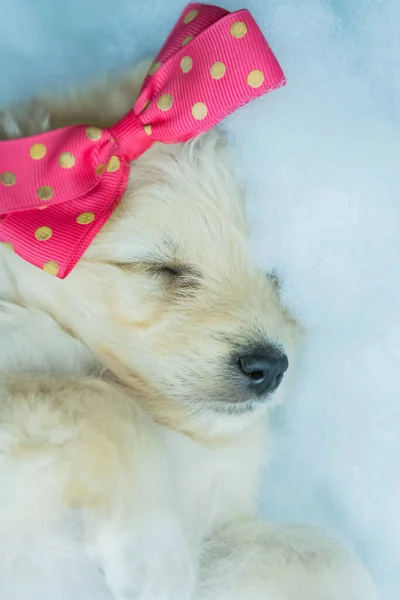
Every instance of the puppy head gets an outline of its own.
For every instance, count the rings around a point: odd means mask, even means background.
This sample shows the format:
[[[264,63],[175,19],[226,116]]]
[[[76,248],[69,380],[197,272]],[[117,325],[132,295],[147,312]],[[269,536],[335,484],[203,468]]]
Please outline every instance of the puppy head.
[[[133,164],[129,186],[122,203],[66,282],[75,287],[76,309],[82,311],[82,294],[86,299],[84,321],[80,327],[80,333],[102,361],[106,364],[141,397],[156,419],[174,426],[213,429],[238,428],[260,408],[274,401],[293,351],[297,332],[296,325],[280,304],[276,282],[268,274],[260,272],[253,263],[248,244],[248,229],[240,190],[227,164],[224,145],[216,133],[212,132],[184,145],[156,145]]]

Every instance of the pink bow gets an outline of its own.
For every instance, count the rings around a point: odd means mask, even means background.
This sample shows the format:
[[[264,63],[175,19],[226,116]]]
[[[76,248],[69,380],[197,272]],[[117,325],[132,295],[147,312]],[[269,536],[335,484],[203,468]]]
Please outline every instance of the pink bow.
[[[241,105],[284,84],[285,80],[282,70],[251,14],[246,9],[231,13],[219,7],[201,4],[188,4],[163,47],[144,81],[140,95],[133,109],[115,125],[108,129],[80,126],[73,126],[22,139],[0,142],[0,241],[29,262],[63,279],[71,270],[119,203],[127,187],[130,163],[146,151],[154,142],[175,143],[186,141],[211,128]]]

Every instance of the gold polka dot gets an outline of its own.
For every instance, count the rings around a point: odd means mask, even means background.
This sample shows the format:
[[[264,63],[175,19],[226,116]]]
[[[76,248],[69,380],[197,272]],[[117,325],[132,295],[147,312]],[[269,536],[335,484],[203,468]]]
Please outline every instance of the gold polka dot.
[[[226,71],[226,67],[224,63],[222,62],[217,61],[211,66],[210,71],[211,77],[214,79],[219,79],[223,77],[225,75]]]
[[[43,210],[48,208],[46,207],[48,206],[45,205],[37,207],[39,210]]]
[[[192,107],[192,113],[193,117],[197,120],[201,120],[205,118],[207,116],[208,110],[206,105],[202,102],[196,102]]]
[[[89,126],[91,127],[87,127],[86,132],[87,137],[92,141],[96,141],[100,139],[102,134],[102,132],[100,128],[93,126]]]
[[[193,63],[192,57],[186,56],[182,58],[180,62],[180,67],[183,73],[187,73],[188,72],[192,69]]]
[[[54,193],[52,187],[48,186],[42,186],[37,190],[37,194],[40,199],[46,201],[51,199]]]
[[[230,28],[230,32],[233,37],[238,39],[243,37],[247,34],[247,29],[246,24],[240,21],[237,21],[232,24]]]
[[[264,81],[264,75],[262,71],[258,70],[254,70],[249,73],[249,74],[247,78],[247,82],[250,87],[257,88],[261,86]]]
[[[42,270],[51,275],[56,276],[58,272],[59,266],[58,268],[58,264],[56,261],[50,260],[43,264]]]
[[[149,98],[145,103],[142,110],[144,110],[142,111],[146,110],[151,103],[151,101]]]
[[[2,245],[9,250],[13,252],[15,251],[14,248],[12,244],[8,242],[2,242]]]
[[[43,158],[46,154],[47,150],[45,145],[40,143],[38,143],[31,146],[30,150],[30,154],[31,158],[35,160],[39,160]]]
[[[100,176],[103,172],[105,168],[105,164],[104,163],[100,163],[96,168],[95,172],[96,176]]]
[[[39,241],[45,241],[51,238],[52,234],[53,233],[51,228],[47,226],[43,226],[36,229],[35,234],[35,238]]]
[[[184,23],[187,24],[194,20],[197,16],[199,11],[195,9],[194,10],[190,10],[185,16],[184,19]]]
[[[89,224],[95,219],[95,217],[94,213],[90,212],[84,212],[79,215],[76,219],[77,223],[80,224],[84,225]]]
[[[4,172],[0,174],[0,180],[3,185],[8,186],[13,186],[16,182],[16,176],[14,173],[10,172]]]
[[[185,37],[182,42],[181,45],[183,47],[190,43],[194,38],[194,36],[192,35]]]
[[[149,75],[151,76],[155,74],[161,66],[162,63],[159,61],[155,61],[151,66],[148,72]]]
[[[148,136],[152,134],[152,129],[151,124],[148,124],[144,125],[144,130],[146,134],[147,136],[148,134]]]
[[[158,108],[163,111],[167,111],[168,110],[172,107],[173,101],[173,97],[169,94],[164,94],[158,99],[157,104]]]
[[[70,168],[74,166],[75,164],[75,159],[74,155],[70,152],[63,152],[59,157],[59,163],[62,168]]]
[[[107,168],[107,172],[113,172],[117,171],[120,167],[120,161],[118,157],[116,156],[112,156],[108,164]]]

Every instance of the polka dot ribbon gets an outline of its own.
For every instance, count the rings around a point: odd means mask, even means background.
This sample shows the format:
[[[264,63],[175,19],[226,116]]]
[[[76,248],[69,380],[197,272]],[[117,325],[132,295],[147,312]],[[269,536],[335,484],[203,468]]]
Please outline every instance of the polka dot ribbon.
[[[28,261],[50,274],[64,278],[79,260],[93,239],[112,214],[125,192],[129,175],[129,164],[147,150],[154,142],[175,143],[186,141],[211,128],[236,109],[251,100],[283,85],[285,80],[282,70],[258,26],[247,9],[231,13],[216,6],[192,3],[187,6],[147,74],[139,97],[133,109],[115,125],[107,130],[91,126],[73,126],[27,138],[0,142],[0,242]]]

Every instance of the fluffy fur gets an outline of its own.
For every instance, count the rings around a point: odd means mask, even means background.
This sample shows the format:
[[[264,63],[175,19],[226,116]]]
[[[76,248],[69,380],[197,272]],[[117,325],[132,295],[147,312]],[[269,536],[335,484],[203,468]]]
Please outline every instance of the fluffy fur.
[[[280,346],[293,359],[299,335],[298,327],[281,306],[276,282],[253,265],[241,192],[229,168],[223,141],[215,131],[185,145],[155,146],[132,165],[132,176],[122,203],[69,277],[62,282],[31,266],[5,248],[0,249],[0,600],[106,600],[245,600],[376,600],[374,585],[358,560],[328,535],[302,526],[276,527],[256,520],[259,475],[266,455],[268,411],[287,386],[287,376],[278,394],[263,403],[250,396],[242,402],[243,386],[230,361],[238,350],[266,343]],[[142,69],[84,95],[34,103],[0,115],[0,135],[7,139],[81,121],[104,126],[116,120],[133,104],[143,73]]]

